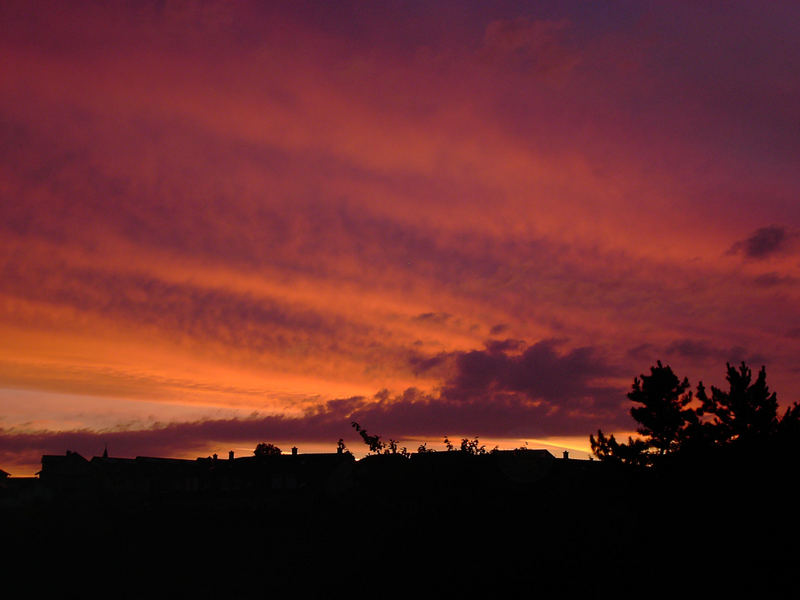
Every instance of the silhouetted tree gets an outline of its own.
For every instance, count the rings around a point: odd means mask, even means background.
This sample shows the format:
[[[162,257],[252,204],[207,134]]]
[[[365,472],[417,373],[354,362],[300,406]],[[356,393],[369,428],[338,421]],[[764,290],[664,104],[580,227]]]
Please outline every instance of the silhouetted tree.
[[[616,440],[613,434],[607,437],[599,429],[597,440],[590,434],[590,442],[592,451],[599,459],[604,461],[630,465],[641,466],[649,464],[651,456],[646,452],[647,444],[644,440],[635,440],[629,437],[627,444],[619,444]]]
[[[630,408],[630,414],[640,424],[636,431],[645,438],[638,440],[629,439],[627,444],[618,443],[613,435],[607,437],[599,429],[597,439],[590,435],[590,444],[595,455],[602,460],[610,460],[630,464],[650,464],[660,456],[678,451],[689,427],[698,421],[697,414],[688,406],[692,399],[692,395],[687,377],[681,380],[673,373],[672,368],[657,361],[657,365],[650,368],[650,375],[642,375],[634,379],[631,391],[626,395],[630,400],[641,405]]]
[[[796,441],[800,440],[800,405],[796,402],[786,410],[778,425],[778,436],[788,438]]]
[[[712,386],[710,397],[700,381],[697,396],[702,405],[698,412],[702,415],[706,414],[712,417],[711,426],[714,442],[725,444],[767,437],[777,433],[780,421],[777,412],[778,405],[776,393],[770,391],[766,383],[766,373],[764,365],[759,372],[756,381],[752,382],[752,371],[743,361],[737,370],[728,363],[726,378],[730,386],[727,392]]]
[[[479,445],[479,441],[477,435],[472,441],[467,438],[462,438],[460,446],[461,451],[467,454],[474,455],[481,455],[486,453],[485,445]]]
[[[737,370],[728,363],[726,378],[730,386],[727,392],[712,386],[710,397],[701,381],[698,385],[696,398],[701,404],[695,408],[689,406],[692,400],[688,379],[679,380],[668,366],[663,366],[659,360],[650,375],[635,379],[627,398],[640,404],[631,409],[631,416],[640,424],[637,430],[644,438],[636,440],[629,438],[627,443],[618,443],[612,434],[607,437],[598,429],[597,438],[590,436],[591,451],[601,460],[636,465],[654,464],[661,456],[686,452],[705,452],[714,447],[723,447],[750,441],[780,440],[795,443],[800,432],[800,406],[796,403],[787,409],[783,417],[778,418],[776,393],[770,391],[766,383],[766,371],[763,365],[754,383],[750,368],[743,361]]]
[[[692,399],[692,392],[688,391],[689,381],[685,377],[681,382],[669,366],[664,366],[657,360],[657,366],[651,368],[651,375],[641,375],[641,379],[635,377],[631,392],[627,394],[629,399],[642,405],[631,409],[631,415],[640,425],[637,429],[638,433],[644,436],[649,451],[653,450],[660,455],[671,453],[678,450],[688,427],[698,421],[696,412],[688,406]]]
[[[380,454],[386,444],[380,440],[380,436],[376,435],[369,435],[366,429],[362,428],[357,422],[353,421],[351,424],[353,428],[357,431],[362,438],[364,442],[369,448],[370,451]]]
[[[407,458],[411,456],[406,447],[400,448],[397,440],[391,439],[391,437],[388,443],[383,450],[383,454],[399,455]]]
[[[254,450],[255,457],[260,457],[277,456],[281,454],[281,449],[275,445],[268,443],[263,442],[258,444]]]
[[[443,442],[445,445],[447,451],[453,451],[454,447],[452,443],[449,439],[447,435],[445,435],[444,438]]]

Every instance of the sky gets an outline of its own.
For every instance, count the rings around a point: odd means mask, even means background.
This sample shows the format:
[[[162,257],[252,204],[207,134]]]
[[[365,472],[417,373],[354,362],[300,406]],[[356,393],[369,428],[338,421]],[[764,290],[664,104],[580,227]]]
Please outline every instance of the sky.
[[[32,474],[44,453],[135,455],[196,457],[230,450],[248,455],[259,441],[330,452],[340,437],[356,452],[365,452],[350,422],[409,447],[478,435],[490,445],[565,448],[585,457],[590,432],[633,432],[627,397],[633,379],[661,359],[690,383],[723,386],[726,362],[767,366],[768,382],[784,407],[800,398],[800,76],[800,6],[794,2],[410,2],[103,1],[73,3],[9,0],[0,6],[0,467],[16,475]]]

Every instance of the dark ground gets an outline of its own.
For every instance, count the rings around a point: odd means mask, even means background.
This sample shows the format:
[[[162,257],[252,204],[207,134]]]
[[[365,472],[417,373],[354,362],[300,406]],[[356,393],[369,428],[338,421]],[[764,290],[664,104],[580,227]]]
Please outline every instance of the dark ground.
[[[218,492],[140,497],[68,498],[0,510],[4,552],[2,586],[11,593],[4,597],[54,598],[266,598],[274,595],[300,597],[437,597],[471,595],[494,597],[564,593],[662,596],[698,592],[795,596],[800,587],[796,470],[793,464],[706,463],[637,473],[604,468],[578,478],[551,473],[538,481],[523,483],[476,480],[462,474],[449,480],[422,478],[391,467],[357,471],[356,487],[333,496],[320,488],[272,494]]]

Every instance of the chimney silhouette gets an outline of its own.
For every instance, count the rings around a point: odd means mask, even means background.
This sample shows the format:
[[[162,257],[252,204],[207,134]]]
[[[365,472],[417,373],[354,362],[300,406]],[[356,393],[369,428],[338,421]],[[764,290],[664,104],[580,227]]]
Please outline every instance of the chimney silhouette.
[[[297,456],[298,452],[298,448],[293,446],[292,449],[292,456]]]
[[[563,453],[563,459],[569,459],[569,454],[568,450],[564,450]]]
[[[228,458],[230,461],[234,460],[234,451],[230,449]]]

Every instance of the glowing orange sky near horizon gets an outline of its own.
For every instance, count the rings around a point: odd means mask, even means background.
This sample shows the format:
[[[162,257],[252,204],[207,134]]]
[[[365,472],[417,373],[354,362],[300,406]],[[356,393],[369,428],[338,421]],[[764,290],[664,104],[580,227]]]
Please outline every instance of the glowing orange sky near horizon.
[[[800,101],[800,43],[791,30],[798,7],[778,1],[762,11],[737,1],[718,11],[670,4],[611,3],[605,11],[580,3],[408,4],[401,12],[387,5],[307,3],[274,4],[182,1],[150,4],[9,2],[0,7],[0,440],[0,467],[33,464],[35,455],[64,450],[65,439],[87,453],[105,436],[120,440],[120,452],[148,453],[142,444],[176,455],[279,438],[288,418],[299,443],[322,444],[336,433],[356,444],[347,420],[358,415],[372,431],[407,440],[470,436],[501,440],[568,440],[578,450],[595,429],[630,431],[625,394],[633,377],[661,358],[691,380],[722,385],[726,360],[764,364],[781,403],[797,400],[800,305],[800,140],[795,119]],[[180,425],[181,438],[132,437],[125,433]],[[256,427],[238,435],[237,421],[263,419],[263,436]],[[325,404],[357,396],[358,405]],[[559,397],[557,377],[570,379]]]

